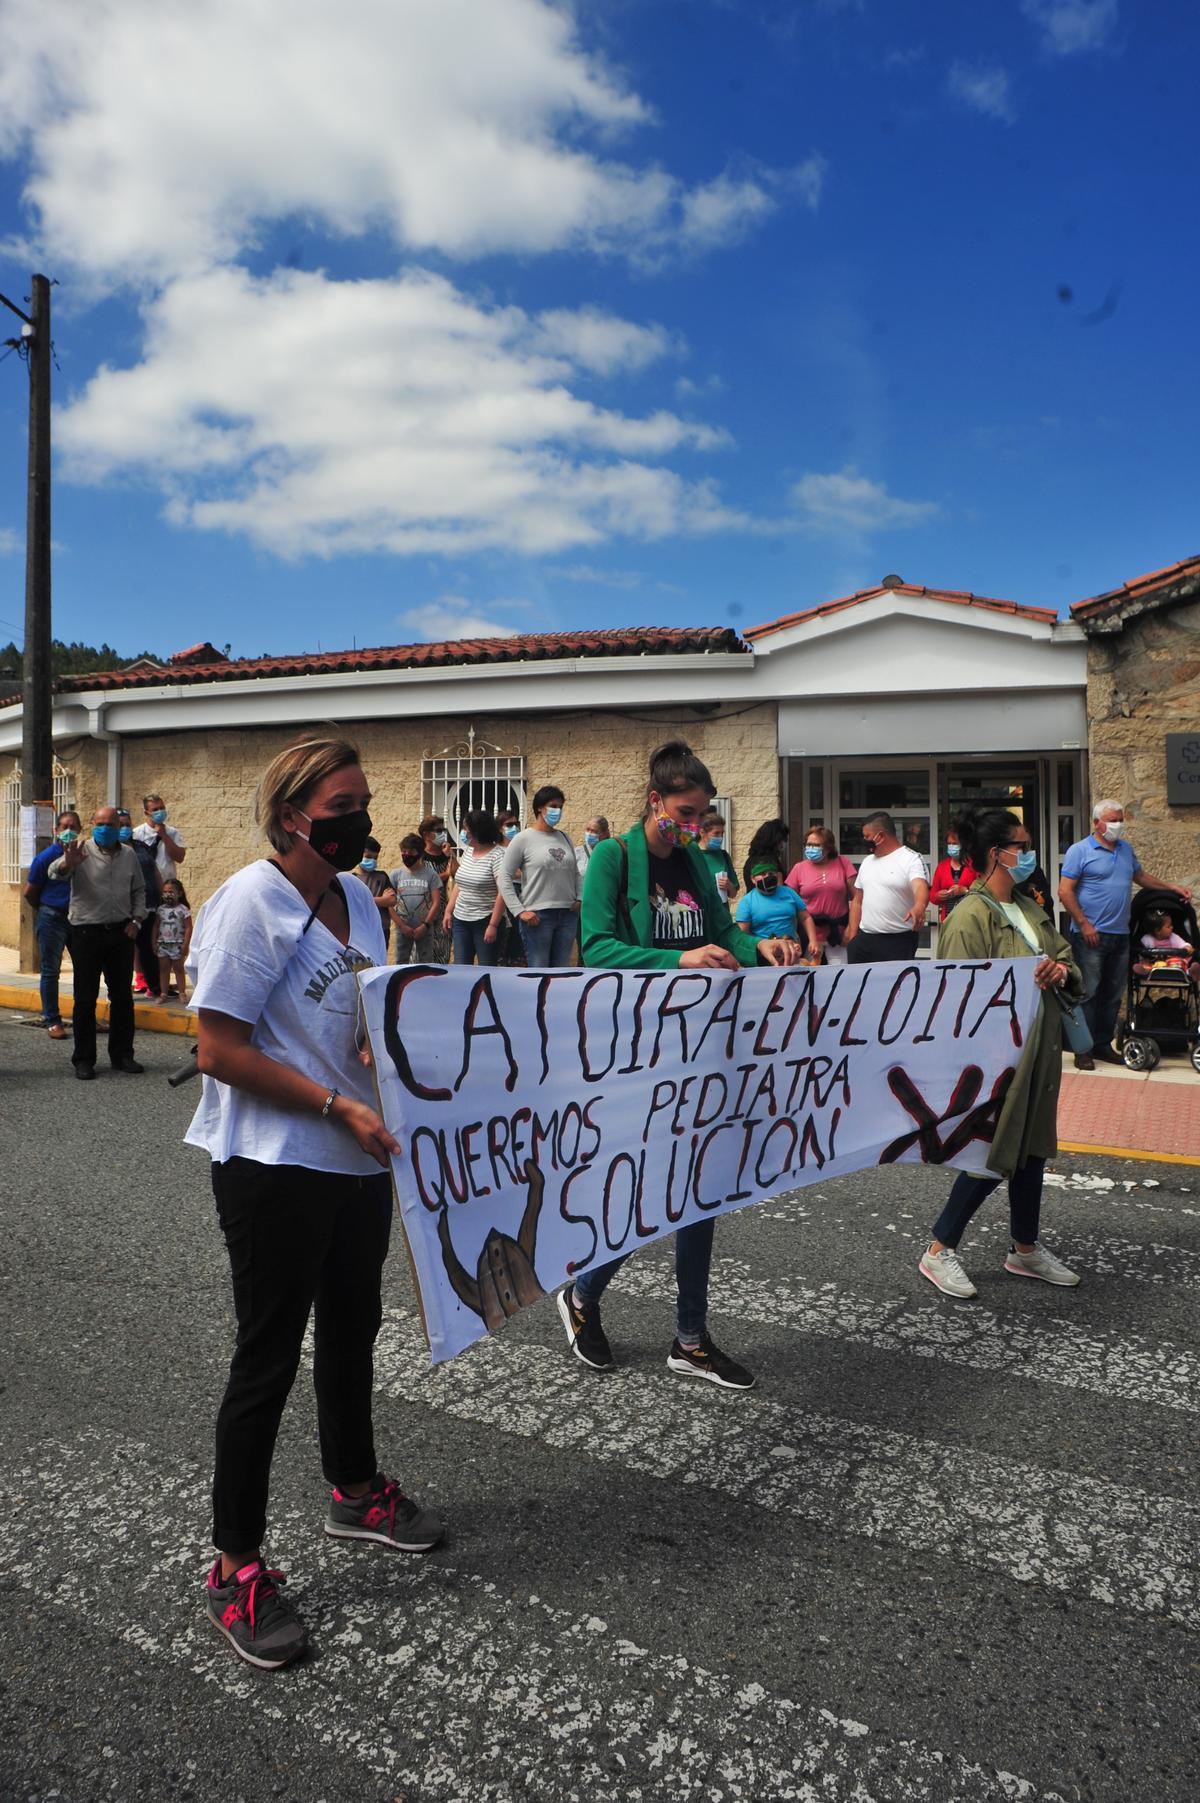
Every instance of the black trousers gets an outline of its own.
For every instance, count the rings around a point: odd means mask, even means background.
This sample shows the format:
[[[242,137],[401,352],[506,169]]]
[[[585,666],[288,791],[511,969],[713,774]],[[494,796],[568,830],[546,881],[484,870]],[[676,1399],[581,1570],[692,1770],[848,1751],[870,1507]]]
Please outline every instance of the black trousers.
[[[73,1029],[73,1064],[94,1065],[96,1061],[96,1007],[101,979],[105,980],[109,995],[108,1057],[114,1065],[133,1056],[134,1034],[134,1010],[132,996],[134,942],[126,933],[126,922],[98,926],[72,925],[71,948],[74,976]]]
[[[865,933],[860,931],[847,946],[847,960],[850,965],[889,961],[911,961],[916,955],[919,936],[916,931],[883,934]]]
[[[392,1210],[391,1182],[386,1173],[361,1177],[326,1173],[299,1166],[269,1166],[239,1156],[212,1166],[212,1186],[231,1264],[237,1335],[226,1391],[218,1413],[213,1491],[214,1545],[229,1556],[252,1552],[263,1543],[272,1456],[283,1409],[296,1375],[309,1316],[315,1311],[314,1381],[322,1468],[329,1483],[342,1487],[371,1479],[377,1470],[372,1421],[373,1346],[382,1320],[381,1275],[388,1248]]]

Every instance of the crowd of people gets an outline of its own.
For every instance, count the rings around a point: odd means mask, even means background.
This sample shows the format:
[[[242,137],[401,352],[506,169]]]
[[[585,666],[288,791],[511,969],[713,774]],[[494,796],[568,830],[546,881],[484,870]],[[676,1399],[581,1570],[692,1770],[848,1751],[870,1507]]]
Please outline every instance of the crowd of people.
[[[996,1124],[987,1177],[956,1176],[917,1267],[943,1295],[966,1301],[978,1294],[958,1255],[967,1226],[990,1192],[1007,1181],[1010,1232],[1005,1271],[1067,1289],[1080,1278],[1040,1240],[1044,1164],[1054,1152],[1065,1013],[1081,1003],[1095,1047],[1075,1059],[1084,1070],[1118,1056],[1111,1042],[1130,953],[1129,906],[1135,884],[1188,903],[1191,891],[1146,872],[1126,838],[1123,807],[1098,801],[1090,835],[1066,853],[1058,896],[1069,920],[1061,933],[1027,823],[1007,807],[977,807],[955,822],[933,874],[885,810],[862,819],[860,862],[843,853],[826,825],[811,826],[793,862],[784,820],[762,823],[737,874],[710,772],[685,743],[673,740],[652,754],[641,816],[622,834],[594,815],[574,843],[563,788],[545,783],[530,799],[529,818],[468,808],[453,839],[444,817],[430,814],[401,839],[393,868],[371,831],[370,792],[354,745],[318,737],[281,751],[263,775],[256,816],[272,851],[225,881],[193,921],[180,874],[187,848],[160,795],[146,795],[138,828],[114,805],[96,810],[87,836],[75,811],[59,815],[55,843],[32,863],[25,898],[36,910],[44,1026],[63,1039],[57,987],[64,947],[74,963],[73,1061],[77,1077],[94,1075],[98,985],[109,989],[108,1055],[114,1070],[135,1074],[133,990],[186,999],[185,965],[193,971],[202,1098],[186,1138],[209,1153],[218,1220],[229,1253],[237,1333],[217,1423],[212,1562],[205,1585],[206,1614],[245,1661],[272,1670],[303,1653],[308,1630],[263,1555],[273,1448],[312,1314],[320,1458],[330,1490],[324,1529],[331,1536],[420,1553],[440,1542],[444,1526],[379,1467],[372,1423],[372,1365],[392,1212],[387,1160],[400,1151],[379,1114],[360,1036],[356,972],[389,962],[709,970],[912,960],[930,906],[940,915],[939,958],[1032,958],[1042,1002]],[[753,1372],[712,1340],[706,1313],[715,1224],[710,1216],[675,1233],[676,1314],[667,1368],[738,1393],[754,1386]],[[570,1352],[597,1373],[615,1365],[600,1306],[621,1259],[586,1269],[555,1298]],[[1148,971],[1168,962],[1194,982],[1200,963],[1167,909],[1148,913],[1136,958]]]

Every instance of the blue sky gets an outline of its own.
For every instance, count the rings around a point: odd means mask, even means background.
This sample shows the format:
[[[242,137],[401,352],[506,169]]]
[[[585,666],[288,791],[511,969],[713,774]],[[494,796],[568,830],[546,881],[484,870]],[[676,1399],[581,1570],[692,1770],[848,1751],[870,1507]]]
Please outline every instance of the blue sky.
[[[1200,549],[1196,519],[1195,154],[1188,83],[1200,49],[1200,14],[1172,1],[1139,10],[1123,0],[598,0],[572,8],[537,0],[363,0],[336,15],[320,0],[66,0],[39,10],[0,0],[0,289],[19,300],[35,266],[56,278],[55,633],[167,653],[204,638],[241,656],[493,632],[645,623],[750,625],[900,573],[905,579],[1060,607]],[[26,380],[13,356],[0,373],[0,639],[22,616]]]

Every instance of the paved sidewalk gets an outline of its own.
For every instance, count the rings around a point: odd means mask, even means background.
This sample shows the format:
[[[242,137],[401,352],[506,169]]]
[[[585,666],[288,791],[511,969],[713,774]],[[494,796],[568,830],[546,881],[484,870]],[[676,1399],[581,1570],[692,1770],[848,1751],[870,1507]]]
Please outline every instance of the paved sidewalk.
[[[21,973],[18,969],[18,954],[15,948],[0,946],[0,1007],[16,1010],[27,1017],[31,1027],[40,1025],[41,1013],[38,977],[36,973]],[[194,1032],[194,1023],[185,1005],[178,1002],[150,1004],[140,1002],[135,999],[135,1029],[139,1032],[149,1031],[188,1036]],[[64,1023],[71,1020],[73,1008],[73,976],[68,956],[64,957],[60,985],[60,1005]],[[108,1004],[102,995],[97,1005],[97,1022],[103,1025],[108,1019]]]
[[[1129,1154],[1165,1160],[1200,1164],[1200,1076],[1187,1057],[1166,1057],[1152,1073],[1134,1072],[1118,1066],[1104,1066],[1091,1073],[1075,1072],[1069,1055],[1065,1060],[1058,1114],[1059,1148],[1065,1151]]]

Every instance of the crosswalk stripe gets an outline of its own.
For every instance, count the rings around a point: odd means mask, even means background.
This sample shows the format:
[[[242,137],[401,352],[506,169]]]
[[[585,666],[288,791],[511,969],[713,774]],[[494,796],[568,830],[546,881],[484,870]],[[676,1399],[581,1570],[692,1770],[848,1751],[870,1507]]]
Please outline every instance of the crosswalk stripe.
[[[819,1337],[831,1337],[883,1351],[950,1360],[957,1365],[991,1373],[998,1372],[1158,1407],[1200,1414],[1200,1357],[1175,1345],[1146,1338],[1081,1329],[1057,1313],[1036,1326],[998,1317],[979,1302],[958,1304],[935,1297],[923,1308],[907,1295],[888,1300],[855,1294],[833,1283],[817,1287],[765,1280],[740,1259],[714,1259],[711,1295],[714,1316],[754,1322]],[[630,1295],[665,1297],[672,1282],[661,1262],[631,1259],[614,1282]]]
[[[732,1398],[711,1386],[661,1373],[649,1377],[628,1366],[605,1376],[587,1372],[569,1353],[492,1338],[431,1372],[423,1337],[411,1319],[393,1312],[386,1317],[375,1359],[381,1393],[678,1485],[696,1485],[835,1532],[998,1570],[1013,1579],[1200,1627],[1200,1509],[1176,1499],[988,1455],[771,1401],[759,1392]]]
[[[37,1468],[3,1472],[7,1530],[0,1563],[8,1584],[23,1585],[43,1602],[100,1621],[146,1658],[171,1661],[224,1695],[252,1701],[255,1712],[280,1724],[302,1723],[306,1735],[426,1803],[527,1797],[541,1803],[628,1803],[629,1798],[696,1803],[719,1796],[735,1803],[790,1798],[800,1803],[916,1803],[936,1793],[966,1803],[1064,1803],[1015,1774],[873,1732],[865,1723],[773,1693],[752,1679],[719,1675],[680,1656],[636,1645],[611,1620],[550,1607],[534,1593],[505,1589],[446,1563],[443,1554],[421,1561],[318,1542],[292,1577],[319,1656],[267,1681],[248,1672],[202,1620],[197,1529],[207,1514],[207,1481],[198,1474],[165,1473],[147,1448],[90,1433],[41,1453]],[[153,1611],[154,1631],[128,1619],[116,1599],[132,1563]],[[54,1494],[56,1531],[72,1549],[72,1569],[46,1559],[41,1495]],[[312,1544],[313,1516],[289,1507],[276,1511],[276,1538]],[[129,1495],[154,1496],[153,1513],[131,1520]],[[81,1468],[93,1474],[86,1488],[73,1480]]]

